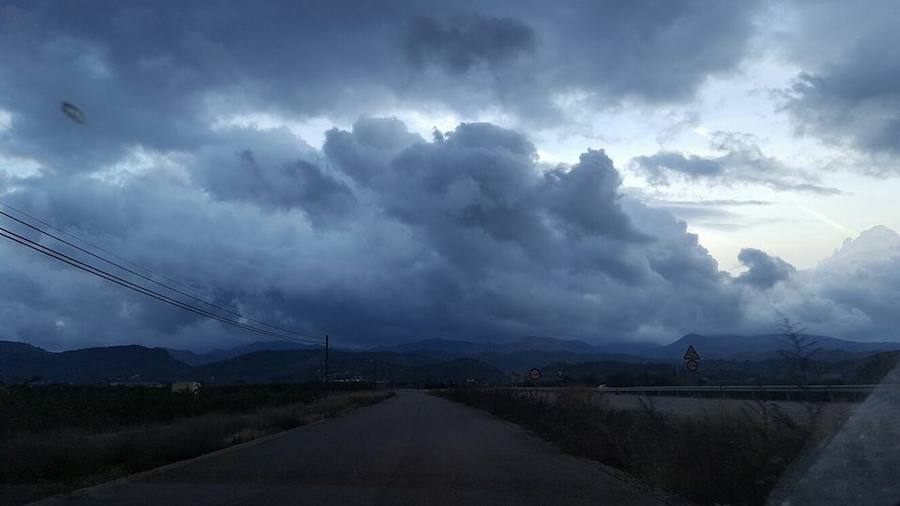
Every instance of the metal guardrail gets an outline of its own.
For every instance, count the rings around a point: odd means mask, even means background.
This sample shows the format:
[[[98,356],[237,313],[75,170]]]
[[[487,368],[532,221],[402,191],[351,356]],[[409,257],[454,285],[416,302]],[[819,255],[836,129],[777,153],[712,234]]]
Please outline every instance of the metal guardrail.
[[[594,389],[598,391],[616,393],[678,392],[796,392],[800,393],[809,392],[838,393],[848,392],[857,393],[869,393],[875,390],[900,390],[900,384],[877,384],[873,385],[805,385],[801,386],[789,385],[734,386],[730,385],[714,386],[669,386],[647,387],[604,387]]]
[[[900,384],[870,384],[866,385],[766,385],[752,386],[730,385],[678,386],[631,387],[511,387],[496,389],[551,394],[555,392],[576,391],[590,395],[625,394],[653,396],[747,399],[790,400],[811,400],[826,401],[843,400],[856,401],[863,400],[874,391],[900,391]]]
[[[838,393],[842,392],[869,393],[875,390],[900,390],[900,384],[876,384],[874,385],[771,385],[749,386],[732,385],[706,386],[666,386],[644,387],[499,387],[494,389],[507,390],[538,391],[554,391],[575,390],[599,392],[620,393],[676,392],[690,393],[697,392],[810,392]]]

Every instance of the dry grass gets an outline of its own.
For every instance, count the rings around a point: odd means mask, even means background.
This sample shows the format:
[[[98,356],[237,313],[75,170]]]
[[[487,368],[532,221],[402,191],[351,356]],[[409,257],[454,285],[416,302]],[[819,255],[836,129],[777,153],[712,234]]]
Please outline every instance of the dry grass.
[[[832,419],[825,424],[819,423],[813,415],[809,423],[799,423],[769,407],[755,413],[750,405],[747,413],[727,413],[706,417],[680,417],[656,411],[650,402],[639,410],[614,410],[582,393],[562,393],[553,400],[516,391],[462,389],[443,392],[446,397],[490,412],[501,418],[524,425],[567,452],[587,457],[625,471],[665,495],[675,494],[701,504],[723,504],[744,505],[763,504],[769,492],[790,463],[815,441],[827,436],[825,428],[832,429],[837,425]]]
[[[24,435],[0,441],[0,485],[4,490],[0,497],[0,504],[17,504],[72,489],[80,488],[170,463],[190,458],[267,435],[308,424],[327,416],[335,416],[350,409],[376,403],[392,395],[387,393],[358,392],[333,395],[329,400],[327,413],[322,401],[264,408],[248,413],[215,413],[180,419],[170,424],[151,424],[137,428],[102,434],[93,434],[75,429]]]

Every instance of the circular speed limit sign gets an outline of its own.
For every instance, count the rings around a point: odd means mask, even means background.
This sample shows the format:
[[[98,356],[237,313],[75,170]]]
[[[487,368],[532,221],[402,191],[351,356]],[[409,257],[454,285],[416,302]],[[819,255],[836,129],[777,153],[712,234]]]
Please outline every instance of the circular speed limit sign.
[[[538,368],[534,368],[529,371],[528,377],[533,381],[538,381],[541,377],[541,372]]]
[[[696,360],[687,360],[685,365],[687,370],[691,372],[696,372],[699,368],[699,362]]]

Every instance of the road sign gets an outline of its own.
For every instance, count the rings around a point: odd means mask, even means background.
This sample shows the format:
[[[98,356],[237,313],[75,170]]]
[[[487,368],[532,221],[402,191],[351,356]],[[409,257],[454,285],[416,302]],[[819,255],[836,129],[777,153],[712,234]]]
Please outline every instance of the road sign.
[[[695,372],[698,371],[699,367],[699,362],[696,360],[686,360],[685,365],[686,369],[691,372]]]
[[[689,346],[685,354],[683,359],[686,361],[696,361],[700,360],[700,356],[691,344]]]
[[[536,368],[532,368],[529,372],[528,374],[529,378],[533,381],[538,381],[541,377],[541,372],[540,370]]]

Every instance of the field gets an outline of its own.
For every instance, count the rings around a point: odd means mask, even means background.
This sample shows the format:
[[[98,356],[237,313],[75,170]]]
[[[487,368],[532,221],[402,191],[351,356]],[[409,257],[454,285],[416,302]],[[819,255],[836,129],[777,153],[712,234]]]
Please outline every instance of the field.
[[[747,402],[747,413],[728,411],[700,417],[681,416],[655,409],[650,399],[639,409],[615,409],[578,391],[562,391],[552,398],[511,390],[456,389],[440,392],[447,398],[488,411],[501,418],[523,425],[567,452],[586,457],[625,471],[662,495],[679,496],[700,504],[763,504],[768,494],[791,463],[834,430],[843,418],[832,413],[822,417],[812,405],[807,417],[787,416],[771,403]]]
[[[167,389],[139,387],[83,387],[61,386],[5,387],[0,391],[0,455],[0,504],[16,504],[72,489],[79,488],[196,456],[277,432],[304,425],[327,416],[333,416],[353,408],[378,402],[390,394],[348,389],[330,394],[327,410],[319,386],[287,385],[218,387],[205,390],[196,398],[189,394],[173,394]]]

